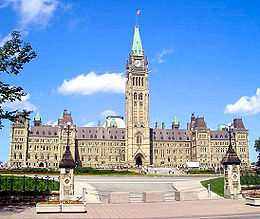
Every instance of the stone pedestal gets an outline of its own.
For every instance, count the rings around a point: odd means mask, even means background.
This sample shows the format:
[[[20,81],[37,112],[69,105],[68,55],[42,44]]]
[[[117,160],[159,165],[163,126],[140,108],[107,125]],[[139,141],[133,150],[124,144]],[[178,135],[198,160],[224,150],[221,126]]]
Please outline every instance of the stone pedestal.
[[[242,194],[240,180],[240,165],[233,164],[229,164],[224,166],[224,196],[225,198],[234,199],[238,199],[242,197]]]
[[[60,201],[70,200],[74,200],[74,169],[66,168],[61,168],[60,171]]]

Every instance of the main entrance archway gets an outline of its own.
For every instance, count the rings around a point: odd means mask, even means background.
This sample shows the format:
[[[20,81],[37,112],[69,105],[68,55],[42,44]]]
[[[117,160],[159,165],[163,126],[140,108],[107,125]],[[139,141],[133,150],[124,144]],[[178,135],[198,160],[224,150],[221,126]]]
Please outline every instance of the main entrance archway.
[[[136,159],[136,165],[141,166],[142,166],[142,160],[141,156],[137,156]]]

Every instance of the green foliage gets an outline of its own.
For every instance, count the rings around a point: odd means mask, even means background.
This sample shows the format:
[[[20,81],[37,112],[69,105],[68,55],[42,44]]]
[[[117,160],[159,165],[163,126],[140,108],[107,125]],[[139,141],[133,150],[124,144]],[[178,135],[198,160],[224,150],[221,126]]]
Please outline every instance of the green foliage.
[[[95,174],[134,174],[133,172],[126,170],[119,171],[111,169],[100,169],[102,170],[91,168],[93,167],[78,167],[75,169],[75,173],[84,174],[82,173]]]
[[[260,137],[259,139],[255,141],[255,146],[254,144],[255,149],[258,154],[258,160],[256,164],[258,166],[260,166]]]
[[[189,169],[188,172],[188,174],[213,174],[216,172],[214,170],[210,169],[203,170],[195,169]]]
[[[18,75],[23,68],[24,64],[28,63],[38,55],[33,51],[31,46],[27,43],[23,43],[23,40],[21,40],[19,31],[13,31],[11,34],[11,39],[6,42],[0,49],[0,74],[3,73]],[[11,86],[7,84],[0,81],[0,96],[1,94],[0,103],[0,128],[2,128],[2,119],[8,119],[13,122],[14,122],[17,116],[17,110],[11,111],[7,111],[2,109],[2,104],[8,101],[12,102],[17,101],[21,101],[21,98],[26,95],[22,87],[18,86]],[[31,112],[25,110],[19,115],[27,118]]]
[[[55,191],[59,190],[59,182],[36,177],[13,176],[7,176],[1,175],[0,178],[0,191],[39,191],[37,192],[46,191]]]
[[[224,196],[224,179],[222,176],[221,178],[217,178],[203,181],[201,183],[205,188],[209,187],[206,185],[210,184],[211,190],[213,192],[221,196]]]
[[[253,172],[251,173],[243,174],[240,178],[241,185],[260,185],[260,175],[257,174]]]
[[[21,172],[28,173],[58,173],[60,172],[51,169],[41,168],[28,168],[30,167],[21,169]]]

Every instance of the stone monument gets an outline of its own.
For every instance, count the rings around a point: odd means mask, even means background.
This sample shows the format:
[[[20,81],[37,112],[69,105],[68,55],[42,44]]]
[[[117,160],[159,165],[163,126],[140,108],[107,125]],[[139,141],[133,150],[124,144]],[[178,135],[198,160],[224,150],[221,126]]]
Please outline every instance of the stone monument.
[[[241,161],[232,147],[231,136],[231,124],[229,124],[229,147],[227,152],[223,158],[221,163],[223,164],[224,168],[224,197],[226,198],[233,199],[237,199],[242,197],[240,179],[240,165]]]
[[[75,164],[74,160],[70,151],[69,144],[70,125],[71,125],[69,121],[67,124],[68,125],[67,129],[68,133],[67,138],[67,143],[66,150],[59,165],[60,171],[60,201],[71,200],[75,199],[74,198],[74,169],[76,165]]]

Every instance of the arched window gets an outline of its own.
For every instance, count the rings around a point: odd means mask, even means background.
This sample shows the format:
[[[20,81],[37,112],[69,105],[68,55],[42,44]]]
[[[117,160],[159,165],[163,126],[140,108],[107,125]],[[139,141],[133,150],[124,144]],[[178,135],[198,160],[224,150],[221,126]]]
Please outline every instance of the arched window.
[[[14,153],[14,159],[16,159],[16,153]]]
[[[138,77],[136,77],[136,81],[135,85],[138,86]]]
[[[141,86],[143,86],[143,78],[141,78]]]
[[[56,153],[54,157],[55,157],[55,160],[59,159],[58,158]]]
[[[137,95],[138,97],[137,93],[134,93],[134,99],[137,100]]]
[[[19,159],[22,159],[22,154],[20,153],[19,155]]]
[[[45,135],[45,131],[44,132],[43,130],[42,135]]]
[[[142,142],[142,138],[139,134],[136,138],[136,143],[141,144]]]
[[[36,153],[35,155],[35,159],[38,159],[38,157]]]
[[[135,84],[135,78],[134,76],[132,82],[133,80],[133,87]]]
[[[143,100],[143,95],[142,92],[139,96],[139,100]]]
[[[37,129],[36,134],[37,135],[39,135],[39,131]]]
[[[49,130],[48,135],[51,135],[51,132]]]
[[[141,78],[139,76],[139,86],[141,86]]]
[[[44,155],[42,153],[41,155],[41,159],[44,159]]]

